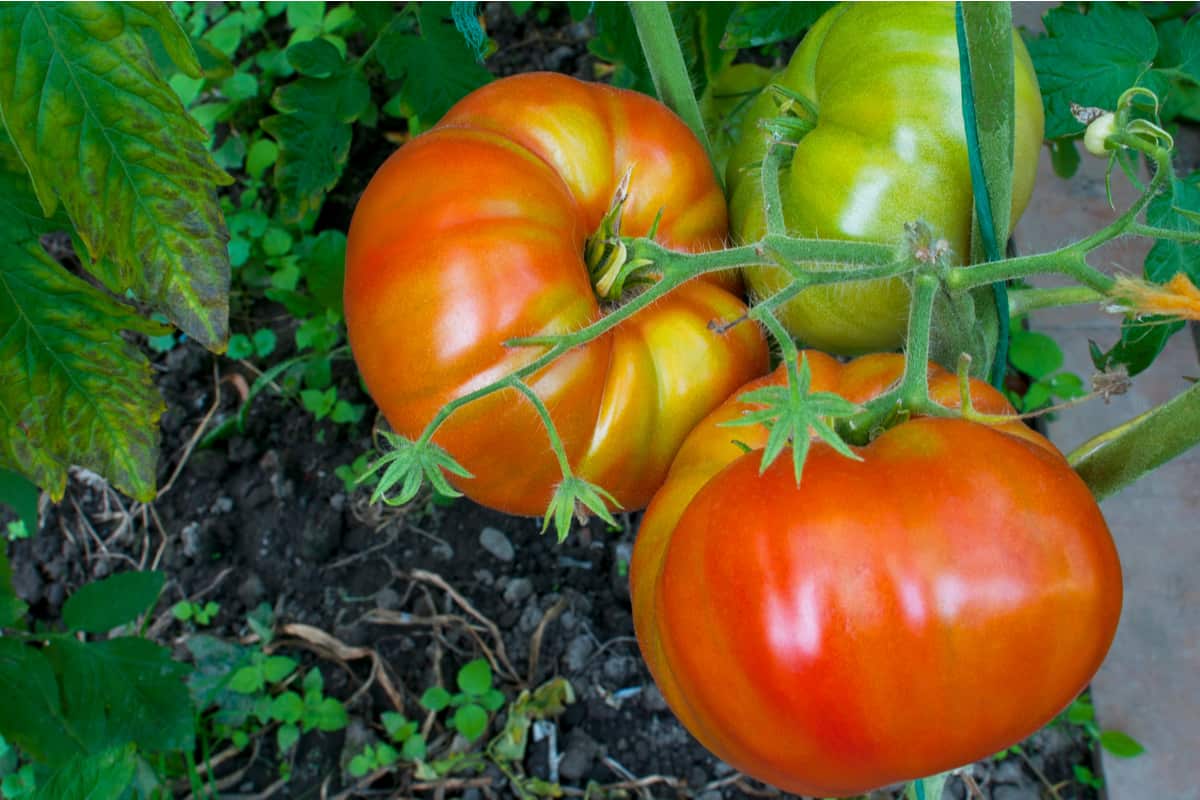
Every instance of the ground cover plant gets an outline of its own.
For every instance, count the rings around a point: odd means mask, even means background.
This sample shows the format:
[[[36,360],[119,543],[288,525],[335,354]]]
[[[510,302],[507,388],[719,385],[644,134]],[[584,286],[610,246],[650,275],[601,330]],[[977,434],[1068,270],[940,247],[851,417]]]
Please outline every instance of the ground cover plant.
[[[791,791],[812,796],[1092,796],[1101,783],[1088,748],[1136,757],[1136,740],[1098,725],[1081,692],[1109,645],[1120,605],[1119,565],[1095,503],[1196,443],[1197,389],[1064,457],[1013,415],[1054,413],[1122,391],[1199,309],[1195,180],[1178,172],[1174,133],[1197,113],[1193,25],[1183,7],[1070,6],[1049,12],[1044,36],[1018,36],[1005,5],[896,9],[815,4],[247,4],[0,4],[0,365],[0,500],[10,507],[0,579],[0,772],[3,797],[264,796],[738,796]],[[864,585],[836,588],[894,559],[915,563],[908,586],[948,576],[939,537],[913,549],[903,518],[864,515],[869,506],[897,508],[949,530],[968,524],[990,544],[950,558],[1022,565],[1010,578],[1037,635],[1024,642],[972,584],[938,628],[904,612],[859,639],[804,634],[834,619],[875,626]],[[1141,194],[1114,223],[1054,252],[1003,256],[1044,139],[1064,177],[1078,167],[1080,143]],[[1021,322],[1031,310],[1082,302],[1113,309],[1114,332],[1094,347],[1090,382],[1064,371],[1056,343]],[[1101,244],[1129,234],[1157,240],[1139,275],[1110,276],[1086,260]],[[976,480],[918,508],[888,475],[934,469]],[[938,702],[977,709],[962,737],[910,743]],[[1073,656],[1043,667],[1028,691],[997,683],[1054,637]],[[853,74],[905,24],[922,44],[856,85]],[[991,658],[974,664],[934,643],[988,625]],[[1049,593],[1064,552],[1073,560],[1071,605]],[[914,689],[911,665],[881,653],[911,652],[938,696]],[[846,127],[867,124],[882,144],[851,152]],[[854,546],[835,551],[821,531],[858,527]],[[991,515],[964,514],[967,492],[983,490]],[[1036,471],[1055,492],[1035,499],[1021,480]],[[932,166],[911,160],[929,141],[944,144]],[[1047,290],[1023,281],[1049,273],[1069,281]],[[799,590],[824,580],[829,588],[801,604]],[[1050,550],[1027,536],[1054,529]]]

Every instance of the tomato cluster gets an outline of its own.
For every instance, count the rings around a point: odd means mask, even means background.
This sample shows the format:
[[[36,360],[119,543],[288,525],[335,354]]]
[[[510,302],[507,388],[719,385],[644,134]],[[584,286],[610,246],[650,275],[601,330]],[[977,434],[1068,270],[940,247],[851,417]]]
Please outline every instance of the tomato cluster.
[[[658,242],[684,252],[723,247],[727,231],[725,201],[704,149],[681,121],[662,104],[636,93],[544,72],[498,80],[463,99],[430,131],[398,150],[380,167],[357,205],[347,241],[345,309],[351,347],[367,387],[394,430],[415,439],[443,405],[535,360],[543,349],[505,347],[507,339],[576,331],[603,314],[583,259],[586,238],[597,230],[628,167],[633,167],[620,233],[643,237],[655,223]],[[722,277],[691,281],[607,334],[571,352],[527,381],[549,409],[575,473],[607,489],[626,510],[642,508],[660,484],[679,444],[690,428],[741,384],[767,370],[767,348],[761,331],[745,324],[720,334],[709,322],[734,320],[747,311],[733,280]],[[458,489],[478,502],[514,514],[535,515],[543,512],[561,475],[542,422],[531,404],[509,388],[459,409],[439,429],[434,439],[475,477],[456,481]]]
[[[646,660],[672,709],[699,740],[731,765],[783,788],[804,794],[843,795],[938,772],[988,755],[1031,733],[1066,705],[1097,669],[1115,633],[1121,602],[1120,564],[1096,502],[1056,448],[1017,419],[989,426],[954,416],[905,418],[847,456],[814,441],[799,486],[787,457],[761,468],[767,428],[723,426],[752,409],[738,397],[753,389],[787,383],[783,365],[769,376],[766,340],[755,324],[724,325],[747,314],[738,283],[724,275],[689,281],[603,335],[570,351],[526,380],[552,419],[574,473],[608,490],[626,510],[649,505],[635,544],[631,582],[636,632]],[[509,347],[509,339],[575,332],[605,314],[584,255],[632,166],[620,230],[688,253],[721,248],[727,241],[726,203],[705,152],[683,123],[661,104],[631,92],[541,72],[497,81],[461,100],[436,127],[399,149],[380,169],[357,206],[348,240],[345,302],[350,341],[366,385],[394,429],[415,439],[445,405],[532,363],[545,347]],[[839,5],[817,23],[777,82],[808,101],[817,117],[781,183],[785,220],[795,234],[893,242],[903,222],[924,217],[963,255],[970,254],[971,192],[962,124],[952,6]],[[461,407],[442,423],[433,439],[474,476],[452,480],[471,499],[513,514],[540,514],[562,474],[535,405],[510,387]],[[784,309],[784,323],[801,339],[842,354],[893,349],[903,335],[909,288],[899,280],[807,290]],[[757,125],[780,110],[766,92],[749,110],[728,170],[735,238],[753,240],[763,233],[762,198],[751,168],[766,149]],[[813,388],[865,403],[898,382],[904,357],[877,353],[848,363],[808,350]],[[1016,161],[1013,220],[1030,197],[1042,107],[1028,56],[1016,37]],[[930,397],[948,409],[961,401],[955,377],[930,364]],[[1016,413],[998,391],[974,381],[969,389],[975,408],[996,416]],[[781,285],[776,269],[749,269],[750,287],[762,295]]]

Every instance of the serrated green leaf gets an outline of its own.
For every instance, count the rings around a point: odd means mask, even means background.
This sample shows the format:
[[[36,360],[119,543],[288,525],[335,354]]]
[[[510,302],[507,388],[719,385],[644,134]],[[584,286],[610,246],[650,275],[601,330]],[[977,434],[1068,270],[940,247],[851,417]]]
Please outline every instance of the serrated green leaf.
[[[450,8],[448,3],[425,2],[418,5],[417,14],[421,35],[415,35],[405,30],[404,21],[397,19],[382,32],[376,44],[375,56],[390,79],[405,79],[401,92],[405,102],[425,128],[437,121],[457,101],[473,90],[491,81],[493,77],[489,71],[475,60],[474,54],[450,20]]]
[[[277,742],[278,748],[281,753],[285,753],[295,746],[300,737],[300,731],[297,725],[289,723],[280,726],[277,732]]]
[[[798,36],[810,27],[827,10],[835,4],[829,2],[781,3],[742,2],[738,4],[728,23],[721,47],[728,49],[739,49],[764,46]]]
[[[60,800],[64,798],[85,798],[89,800],[116,800],[124,796],[133,783],[138,763],[136,747],[132,742],[89,755],[80,754],[64,764],[39,786],[34,800]]]
[[[190,336],[208,347],[218,347],[227,336],[229,268],[225,230],[215,188],[230,181],[206,151],[207,134],[188,116],[177,96],[160,76],[136,28],[152,23],[176,58],[191,50],[165,7],[149,11],[130,4],[7,3],[0,6],[0,117],[30,174],[41,206],[49,215],[61,200],[90,253],[84,264],[114,293],[130,290],[163,312]]]
[[[343,289],[345,270],[346,237],[343,232],[336,230],[325,230],[315,237],[305,238],[296,249],[301,261],[301,268],[309,290],[316,299],[329,309],[341,311],[343,306]]]
[[[303,75],[320,78],[328,77],[342,68],[344,62],[342,55],[334,45],[323,39],[318,38],[293,45],[286,50],[286,57],[295,70]]]
[[[279,114],[263,119],[259,124],[278,142],[278,155],[275,162],[274,181],[282,196],[280,215],[286,222],[295,222],[319,208],[327,191],[337,184],[347,161],[352,133],[350,124],[365,111],[370,101],[370,90],[364,78],[357,71],[350,70],[328,78],[302,78],[278,89],[272,101]]]
[[[481,706],[471,703],[458,707],[450,723],[469,741],[473,742],[481,737],[488,727],[488,714]]]
[[[307,671],[302,682],[302,687],[305,693],[306,697],[310,695],[319,695],[323,692],[324,684],[323,674],[319,667],[314,667]]]
[[[266,681],[271,684],[279,683],[292,674],[298,666],[298,662],[291,658],[284,656],[269,656],[263,662],[263,673]]]
[[[1139,742],[1124,732],[1113,730],[1106,730],[1101,732],[1099,739],[1101,746],[1108,752],[1121,758],[1130,758],[1138,756],[1145,752],[1145,747]]]
[[[1063,354],[1056,341],[1045,334],[1022,330],[1012,332],[1009,354],[1009,361],[1017,368],[1037,380],[1047,376],[1061,368],[1063,363]]]
[[[261,665],[249,665],[240,668],[234,673],[229,683],[230,690],[240,694],[252,694],[264,689],[265,681]]]
[[[129,571],[116,574],[101,580],[86,584],[69,597],[63,607],[63,619],[70,630],[92,633],[104,633],[118,626],[134,621],[139,615],[148,611],[155,603],[165,582],[165,574],[155,571]]]
[[[1086,15],[1067,7],[1051,9],[1044,17],[1047,36],[1029,41],[1028,48],[1036,70],[1046,112],[1045,138],[1056,139],[1081,133],[1085,127],[1070,113],[1071,102],[1113,110],[1122,92],[1144,80],[1158,49],[1158,40],[1153,25],[1135,9],[1111,3],[1096,3]]]
[[[51,766],[56,766],[85,751],[86,745],[65,723],[58,689],[51,663],[41,651],[11,638],[0,637],[0,695],[6,699],[0,706],[0,733],[8,742],[15,744],[38,761]]]
[[[348,723],[348,716],[344,705],[334,698],[323,698],[315,706],[307,711],[305,717],[305,723],[325,732],[330,732],[344,729]]]
[[[460,690],[468,694],[479,696],[491,689],[493,676],[489,662],[483,658],[479,658],[465,664],[459,671],[457,677],[457,684]]]
[[[279,695],[272,700],[271,713],[272,718],[287,723],[294,723],[299,721],[304,710],[304,702],[296,692],[288,691]]]
[[[1200,173],[1194,173],[1182,180],[1173,178],[1170,191],[1157,195],[1151,202],[1146,212],[1147,223],[1157,227],[1186,231],[1200,231],[1200,223],[1196,216],[1200,211]],[[1169,240],[1158,240],[1145,258],[1144,272],[1147,279],[1156,283],[1163,283],[1181,271],[1195,283],[1200,284],[1200,246]]]
[[[157,422],[165,407],[153,384],[150,366],[144,355],[121,334],[122,329],[155,335],[165,331],[159,324],[142,318],[59,266],[40,245],[39,236],[55,229],[60,219],[45,220],[24,177],[0,168],[0,332],[0,373],[6,377],[0,388],[0,465],[25,475],[58,499],[65,489],[67,467],[76,463],[101,474],[126,493],[146,502],[153,498],[158,441]],[[0,166],[8,166],[12,150],[0,141]]]

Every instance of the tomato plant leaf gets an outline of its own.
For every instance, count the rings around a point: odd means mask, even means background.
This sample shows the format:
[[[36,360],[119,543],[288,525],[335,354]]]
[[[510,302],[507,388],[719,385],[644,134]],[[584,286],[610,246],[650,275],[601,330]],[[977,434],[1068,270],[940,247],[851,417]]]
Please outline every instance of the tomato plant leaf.
[[[344,61],[342,55],[334,45],[323,39],[318,38],[295,44],[287,49],[286,56],[290,64],[302,75],[320,78],[328,77],[342,68]]]
[[[725,49],[739,49],[764,46],[799,36],[816,22],[823,13],[835,4],[830,2],[781,3],[739,2],[729,21],[720,46]]]
[[[1158,227],[1191,232],[1200,231],[1200,219],[1196,218],[1200,210],[1200,171],[1182,180],[1173,178],[1170,192],[1157,195],[1151,202],[1146,212],[1147,224]],[[1164,283],[1176,274],[1182,272],[1195,283],[1200,283],[1200,245],[1161,239],[1156,242],[1147,255],[1144,266],[1145,278],[1156,283]]]
[[[148,611],[155,603],[165,582],[165,574],[155,571],[129,571],[110,576],[104,579],[86,584],[69,597],[63,607],[63,619],[70,630],[91,633],[104,633],[118,626],[134,621],[139,615]]]
[[[121,490],[143,501],[153,499],[158,441],[157,420],[165,408],[152,382],[150,366],[142,352],[122,335],[123,330],[159,335],[167,329],[142,317],[58,265],[43,248],[39,237],[58,228],[63,218],[45,219],[25,177],[5,168],[12,150],[0,141],[0,332],[0,373],[6,377],[0,387],[0,465],[24,475],[59,499],[64,491],[68,465],[78,464],[100,473]]]
[[[345,68],[327,78],[305,77],[277,89],[271,103],[279,113],[261,120],[260,125],[276,140],[278,147],[274,170],[274,182],[281,195],[280,215],[286,222],[296,222],[306,215],[320,209],[326,192],[339,182],[347,160],[352,136],[351,123],[364,113],[370,102],[370,89],[362,75],[354,69]]]
[[[417,15],[420,31],[418,35],[407,29],[410,21],[397,18],[381,34],[376,44],[375,56],[390,79],[404,79],[400,100],[417,122],[414,133],[431,126],[457,101],[473,90],[491,81],[493,75],[477,61],[475,54],[451,21],[449,3],[424,2],[417,7]]]
[[[1026,373],[1036,380],[1046,377],[1063,366],[1063,354],[1056,341],[1046,334],[1023,330],[1013,331],[1009,354],[1009,359],[1016,368]]]
[[[201,75],[189,42],[166,8],[119,3],[86,4],[14,3],[0,5],[0,117],[29,173],[43,211],[49,216],[61,201],[87,249],[84,265],[114,293],[130,290],[163,312],[190,336],[206,346],[217,348],[227,336],[229,265],[226,244],[228,239],[215,188],[231,180],[213,161],[206,148],[207,133],[188,116],[176,94],[161,77],[137,29],[152,26],[175,61],[195,78]]]
[[[1121,93],[1134,85],[1145,85],[1151,78],[1150,68],[1158,50],[1158,38],[1153,26],[1144,15],[1129,7],[1106,3],[1091,5],[1087,15],[1066,7],[1052,9],[1043,17],[1048,35],[1028,41],[1028,48],[1036,70],[1046,112],[1045,138],[1055,139],[1082,134],[1084,127],[1070,112],[1070,103],[1113,110]]]
[[[39,785],[36,800],[55,798],[85,798],[89,800],[116,800],[124,796],[133,781],[138,762],[135,745],[131,742],[95,753],[77,755],[61,766],[43,783]]]

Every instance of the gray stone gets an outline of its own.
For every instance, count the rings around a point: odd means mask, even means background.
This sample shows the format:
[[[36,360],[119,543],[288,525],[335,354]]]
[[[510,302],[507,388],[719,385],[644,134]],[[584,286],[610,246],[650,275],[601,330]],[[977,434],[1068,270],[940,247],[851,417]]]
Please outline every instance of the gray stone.
[[[13,564],[13,571],[12,582],[15,593],[27,603],[32,606],[42,599],[44,582],[32,560],[23,560]]]
[[[530,596],[533,592],[533,583],[527,578],[520,577],[511,579],[506,586],[503,593],[503,600],[511,605],[516,605],[522,602]]]
[[[200,552],[200,525],[196,522],[189,522],[181,531],[181,537],[183,545],[183,556],[190,558],[194,558],[198,556]]]
[[[1040,796],[1039,792],[1035,786],[1022,786],[1011,784],[998,784],[991,787],[991,800],[1029,800]]]
[[[576,728],[568,735],[565,749],[559,765],[559,775],[568,782],[577,782],[585,776],[594,762],[599,752],[599,745],[580,729]]]
[[[1023,767],[1020,761],[1016,758],[1009,757],[998,763],[995,768],[992,775],[992,781],[999,784],[1010,783],[1014,784],[1022,782],[1025,776]]]
[[[563,658],[563,663],[566,673],[573,674],[582,672],[595,649],[595,644],[591,636],[582,634],[573,638],[567,645]]]
[[[260,577],[254,573],[249,573],[238,586],[237,595],[246,608],[254,609],[267,593],[265,587]]]
[[[537,627],[544,615],[535,598],[531,600],[523,611],[518,622],[518,629],[525,634],[531,634]]]
[[[701,793],[697,796],[697,800],[723,800],[723,793],[718,789],[713,789]]]
[[[663,712],[669,708],[664,696],[656,685],[650,684],[645,687],[641,695],[641,702],[645,710],[652,713]]]
[[[344,525],[342,514],[327,505],[315,508],[306,517],[304,527],[301,533],[298,546],[299,554],[306,560],[319,563],[328,560],[337,549],[341,542]]]
[[[490,554],[501,561],[510,562],[515,558],[515,550],[507,535],[498,529],[488,526],[481,531],[479,539],[480,545]]]
[[[396,610],[400,608],[402,600],[400,594],[390,587],[385,587],[377,592],[375,598],[377,607],[381,609],[392,610]]]
[[[612,682],[619,684],[627,679],[636,669],[636,663],[631,657],[622,655],[615,655],[607,658],[604,663],[603,667],[603,671],[605,678]]]

